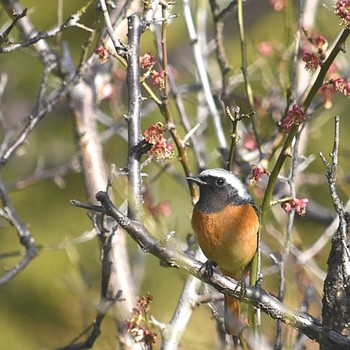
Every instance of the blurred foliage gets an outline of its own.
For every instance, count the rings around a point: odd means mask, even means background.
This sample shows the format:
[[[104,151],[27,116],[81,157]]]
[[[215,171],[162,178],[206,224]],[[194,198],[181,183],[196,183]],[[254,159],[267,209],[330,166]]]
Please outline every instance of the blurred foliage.
[[[43,249],[38,256],[19,276],[0,289],[0,326],[2,330],[1,345],[2,349],[49,349],[66,344],[78,334],[93,320],[95,307],[99,297],[100,270],[98,242],[93,239],[77,245],[69,242],[91,228],[91,223],[85,212],[69,205],[71,199],[85,200],[86,195],[80,174],[70,173],[59,186],[52,181],[44,181],[19,191],[13,191],[10,196],[22,220],[27,223],[37,242]],[[293,43],[295,31],[295,14],[291,4],[286,12],[275,12],[267,6],[252,5],[247,20],[248,57],[252,65],[252,85],[257,98],[263,98],[270,84],[276,84],[276,91],[284,90],[291,81],[291,66],[290,57],[280,60],[286,48]],[[41,160],[47,169],[69,162],[75,152],[73,125],[64,99],[58,107],[44,119],[30,137],[18,156],[10,160],[1,173],[7,184],[32,175]],[[329,154],[333,143],[333,115],[341,115],[341,143],[339,177],[341,195],[344,199],[349,197],[348,177],[350,144],[347,139],[350,122],[348,116],[348,101],[342,96],[336,96],[331,110],[318,109],[309,124],[306,155],[316,154],[316,158],[305,172],[322,178],[317,186],[302,185],[300,197],[307,197],[327,207],[332,207],[326,182],[322,175],[324,169],[317,153]],[[8,77],[1,108],[8,123],[14,125],[30,114],[38,94],[43,68],[30,47],[0,56],[0,71]],[[156,259],[149,255],[140,256],[134,242],[129,241],[131,259],[141,259],[144,277],[139,293],[150,291],[153,296],[152,313],[159,321],[166,322],[170,319],[186,276],[175,269],[161,267]],[[176,183],[165,173],[150,185],[154,203],[165,201],[171,204],[171,215],[158,220],[146,217],[146,224],[158,239],[172,230],[182,242],[190,232],[191,200],[182,178]],[[194,63],[179,1],[173,10],[180,15],[172,20],[168,30],[169,61],[174,68],[178,85],[195,82]],[[195,350],[216,348],[215,325],[207,308],[202,306],[195,312],[180,348]],[[45,31],[56,25],[58,0],[40,1],[28,0],[20,2],[28,9],[28,15],[38,31]],[[227,54],[233,68],[230,76],[240,75],[240,49],[234,14],[230,14],[226,21],[225,33]],[[305,248],[311,245],[325,229],[324,225],[308,221],[307,217],[299,220],[295,228],[295,243]],[[88,34],[77,27],[63,32],[59,40],[53,39],[49,41],[59,49],[60,41],[66,41],[77,63],[81,53],[81,47]],[[316,26],[331,42],[339,31],[337,20],[332,14],[331,6],[319,7]],[[114,137],[105,144],[106,164],[115,163],[118,168],[125,166],[126,142]],[[19,246],[15,230],[0,219],[1,252],[17,251]],[[125,84],[119,82],[116,101],[104,101],[102,107],[107,112],[118,110],[114,118],[122,120],[125,109],[126,95]],[[98,340],[93,349],[111,349],[114,345],[115,332],[113,319],[107,318],[103,325],[103,335]],[[295,270],[288,277],[286,292],[286,304],[293,308],[299,307],[300,299],[295,297]],[[255,46],[262,41],[272,42],[278,48],[270,58],[260,58]],[[257,121],[267,138],[276,124],[270,117],[257,114]],[[84,0],[62,1],[64,19],[85,4]],[[215,138],[210,134],[207,147],[210,167],[218,165]],[[142,52],[155,50],[153,33],[147,31],[142,39]],[[196,110],[196,92],[184,96],[189,115],[194,115]],[[276,274],[265,276],[263,287],[277,294]],[[119,204],[125,199],[123,180],[118,179],[113,186]],[[144,128],[162,119],[154,108],[143,120]],[[19,257],[0,259],[1,271],[13,267]],[[147,183],[161,170],[156,163],[151,163],[145,170],[148,174]],[[92,6],[82,21],[87,25],[95,21],[96,9]],[[316,257],[322,268],[326,268],[328,248]],[[281,248],[278,242],[266,233],[266,239],[277,254]],[[2,30],[10,23],[4,10],[0,8],[0,22]],[[271,322],[263,315],[263,329],[273,337]],[[175,158],[169,162],[170,171],[182,173]],[[283,236],[285,229],[284,220],[273,223]],[[208,37],[212,37],[211,14],[207,13]],[[216,65],[210,72],[213,80],[218,80]],[[318,304],[311,311],[317,318],[321,312]],[[56,244],[67,242],[65,249],[54,249]],[[209,64],[214,66],[214,55],[209,55]],[[13,41],[21,40],[14,29]],[[349,53],[338,58],[349,61]],[[235,93],[244,89],[239,82]],[[193,1],[193,7],[204,5]],[[230,127],[227,122],[226,128],[228,136]],[[255,192],[258,202],[262,198]],[[271,261],[266,261],[266,265],[271,266]]]

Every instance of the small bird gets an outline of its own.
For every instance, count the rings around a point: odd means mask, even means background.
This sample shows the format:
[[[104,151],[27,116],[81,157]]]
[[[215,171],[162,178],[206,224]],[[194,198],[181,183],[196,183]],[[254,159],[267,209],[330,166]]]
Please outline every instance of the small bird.
[[[259,226],[259,219],[256,206],[252,197],[244,185],[232,172],[219,168],[202,171],[198,177],[188,177],[187,180],[195,183],[199,186],[200,192],[199,200],[194,206],[192,218],[192,226],[198,238],[199,245],[208,260],[219,267],[222,273],[239,281],[243,279],[243,269],[249,265],[257,249],[257,234]],[[225,294],[224,299],[225,306],[224,321],[226,333],[238,336],[242,329],[240,317],[240,303],[238,299]]]

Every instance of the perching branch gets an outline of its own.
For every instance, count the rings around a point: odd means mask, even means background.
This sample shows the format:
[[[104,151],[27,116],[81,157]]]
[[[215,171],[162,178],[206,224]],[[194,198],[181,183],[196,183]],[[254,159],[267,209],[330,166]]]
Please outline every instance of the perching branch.
[[[323,344],[328,344],[331,346],[335,346],[340,350],[349,348],[350,344],[350,340],[344,336],[328,327],[324,326],[309,314],[297,311],[291,311],[284,306],[281,302],[259,287],[247,286],[243,289],[241,284],[234,280],[214,271],[212,276],[208,277],[200,262],[172,247],[165,246],[155,240],[149,231],[140,223],[129,218],[117,209],[112,202],[106,192],[100,192],[96,195],[96,199],[102,204],[99,207],[77,201],[71,201],[72,205],[106,214],[118,222],[130,235],[135,240],[145,253],[149,253],[153,255],[170,266],[179,268],[193,275],[212,286],[222,293],[227,293],[255,306],[275,319],[279,319],[308,336],[311,339]]]

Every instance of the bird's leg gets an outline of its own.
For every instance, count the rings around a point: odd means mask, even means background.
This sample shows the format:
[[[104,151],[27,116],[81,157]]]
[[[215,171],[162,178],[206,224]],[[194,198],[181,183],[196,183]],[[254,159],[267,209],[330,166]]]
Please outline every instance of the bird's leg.
[[[241,270],[241,278],[239,279],[237,279],[237,285],[235,289],[234,290],[236,293],[237,289],[240,289],[240,294],[238,298],[240,300],[243,298],[246,293],[246,280],[247,274],[246,276],[245,270],[243,267]]]
[[[263,282],[263,278],[261,274],[259,274],[255,284],[255,287],[260,288],[261,288],[262,282]]]

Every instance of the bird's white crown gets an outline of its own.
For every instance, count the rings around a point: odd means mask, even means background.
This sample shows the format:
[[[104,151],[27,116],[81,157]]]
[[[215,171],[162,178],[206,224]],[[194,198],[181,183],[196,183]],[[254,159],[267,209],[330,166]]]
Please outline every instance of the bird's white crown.
[[[238,196],[242,198],[242,199],[246,199],[251,197],[249,193],[244,185],[239,179],[238,177],[229,171],[221,168],[213,168],[215,169],[210,169],[202,171],[199,176],[199,178],[203,178],[207,176],[216,177],[225,179],[225,181],[238,191],[237,192]]]

